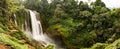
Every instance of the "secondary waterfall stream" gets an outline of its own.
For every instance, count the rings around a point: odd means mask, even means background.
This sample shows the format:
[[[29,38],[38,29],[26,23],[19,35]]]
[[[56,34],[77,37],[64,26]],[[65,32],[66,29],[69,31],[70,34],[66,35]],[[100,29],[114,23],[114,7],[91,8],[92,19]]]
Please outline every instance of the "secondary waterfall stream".
[[[36,41],[41,43],[41,44],[45,46],[50,45],[54,45],[54,49],[61,49],[61,47],[56,44],[51,38],[46,35],[48,34],[43,33],[42,26],[40,21],[40,17],[38,17],[39,14],[35,11],[30,10],[26,10],[29,11],[30,15],[30,17],[26,17],[25,19],[26,19],[24,24],[22,24],[22,28],[25,32],[28,38],[29,38]]]

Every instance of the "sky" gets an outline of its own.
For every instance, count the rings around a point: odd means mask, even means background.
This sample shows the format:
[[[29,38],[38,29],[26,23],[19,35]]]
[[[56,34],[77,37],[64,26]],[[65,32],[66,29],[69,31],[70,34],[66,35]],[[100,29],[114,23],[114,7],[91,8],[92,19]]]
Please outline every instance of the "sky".
[[[106,5],[106,7],[111,8],[120,8],[120,0],[102,0]],[[80,1],[88,2],[88,0],[77,0]],[[90,0],[90,2],[94,2],[96,0]]]

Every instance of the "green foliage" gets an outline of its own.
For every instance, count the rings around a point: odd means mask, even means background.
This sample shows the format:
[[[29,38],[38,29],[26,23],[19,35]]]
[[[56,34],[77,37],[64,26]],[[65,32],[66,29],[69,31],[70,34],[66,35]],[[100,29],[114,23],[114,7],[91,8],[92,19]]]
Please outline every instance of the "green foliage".
[[[17,23],[17,24],[19,27],[20,28],[23,26],[21,24],[25,23],[25,17],[27,22],[29,19],[30,19],[28,11],[24,10],[26,9],[22,9],[18,11],[17,10],[15,14],[12,15],[17,17],[16,18],[12,17],[14,18],[10,18],[14,20],[16,19]]]
[[[12,40],[4,34],[2,33],[0,33],[0,39],[1,41],[10,45],[14,47],[12,48],[19,49],[27,49],[29,48],[25,45],[19,43],[14,40]]]
[[[25,37],[25,35],[21,32],[17,31],[19,32],[11,33],[10,35],[18,39],[19,40],[26,38]]]
[[[82,12],[84,10],[88,10],[89,8],[88,4],[83,2],[84,1],[80,1],[79,6],[79,8]]]
[[[120,39],[117,40],[111,44],[104,48],[107,49],[119,49],[120,47]]]
[[[41,49],[54,49],[54,46],[52,45],[48,45],[47,47]]]
[[[91,12],[87,11],[81,11],[79,16],[81,17],[79,18],[85,18],[83,19],[87,18],[91,18],[92,14]]]
[[[95,44],[90,48],[87,49],[119,49],[120,47],[120,39],[117,40],[110,44],[104,43],[97,43]]]
[[[120,19],[120,8],[112,10],[108,9],[104,3],[103,4],[102,0],[97,0],[94,2],[89,6],[88,3],[83,2],[81,1],[78,5],[78,2],[74,0],[52,0],[52,3],[48,3],[48,1],[46,0],[27,0],[25,1],[24,2],[25,8],[33,10],[35,10],[40,13],[40,14],[43,18],[44,22],[45,25],[44,25],[47,31],[45,32],[53,31],[49,33],[52,34],[59,34],[58,36],[62,37],[62,39],[68,49],[78,49],[86,47],[92,47],[89,49],[111,49],[115,48],[115,49],[119,48],[119,40],[118,40],[114,42],[113,41],[119,38],[120,38]],[[13,14],[15,13],[19,28],[20,27],[22,27],[21,23],[25,23],[25,18],[27,18],[26,22],[27,21],[31,20],[26,16],[30,15],[24,10],[24,6],[19,2],[21,0],[0,0],[0,24],[4,25],[8,24],[3,22],[7,22],[7,19],[13,19],[14,21]],[[22,39],[26,37],[20,37],[25,35],[22,34],[24,33],[18,32],[14,32],[9,35],[16,37],[14,38]],[[9,41],[3,41],[9,43],[10,45],[14,45],[15,44],[11,44],[14,43],[16,44],[15,40],[12,41],[12,39],[6,39],[8,37],[5,37],[5,39],[10,41],[11,43],[7,42]],[[5,29],[9,29],[8,28],[0,27],[0,32],[4,32]],[[52,47],[51,45],[44,49],[53,49],[53,45]],[[17,43],[20,47],[20,49],[23,44]],[[5,36],[0,36],[3,37]],[[30,23],[29,24],[30,26]],[[115,34],[117,35],[114,35]],[[109,43],[106,43],[107,42]]]
[[[7,0],[7,4],[8,6],[7,7],[10,12],[15,12],[19,10],[19,9],[23,9],[25,7],[23,5],[19,3],[19,0]]]
[[[106,46],[108,46],[108,44],[101,43],[97,43],[93,45],[90,49],[105,49]]]
[[[103,4],[105,3],[100,0],[96,0],[93,4],[95,6],[107,7],[105,6],[107,5]]]
[[[27,3],[29,3],[29,6],[25,5],[27,8],[36,10],[37,11],[42,14],[40,15],[43,16],[45,24],[46,24],[46,28],[48,32],[51,31],[52,31],[51,34],[59,34],[59,36],[61,36],[65,44],[70,49],[77,49],[87,47],[89,47],[98,42],[100,42],[104,43],[115,33],[120,34],[118,33],[119,31],[119,26],[118,28],[119,24],[118,20],[119,15],[118,12],[119,14],[119,9],[113,10],[108,9],[105,5],[101,0],[97,0],[91,4],[91,6],[87,5],[89,4],[81,1],[78,5],[77,1],[73,0],[62,0],[64,1],[56,0],[52,0],[52,3],[47,4],[49,3],[45,0],[46,1],[41,0],[43,1],[32,1],[36,3],[32,4],[31,2],[32,0],[31,1],[27,1]],[[120,37],[117,35],[114,36],[116,37],[114,40],[118,38]],[[103,45],[105,44],[97,44],[102,46],[99,47],[104,47]],[[33,6],[31,6],[32,8],[29,7],[31,4]]]
[[[5,32],[1,27],[0,29],[0,33],[4,33]]]

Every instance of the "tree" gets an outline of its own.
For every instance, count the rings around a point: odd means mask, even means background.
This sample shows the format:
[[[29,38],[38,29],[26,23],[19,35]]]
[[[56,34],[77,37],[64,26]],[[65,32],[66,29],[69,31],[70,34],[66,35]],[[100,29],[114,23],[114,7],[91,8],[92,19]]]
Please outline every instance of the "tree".
[[[79,6],[79,8],[82,12],[84,10],[88,10],[89,8],[88,4],[83,2],[84,1],[80,1]]]
[[[84,19],[87,18],[91,18],[92,14],[91,12],[87,11],[80,11],[79,17]]]
[[[106,5],[104,4],[105,3],[100,0],[96,0],[93,4],[93,6],[97,6],[106,7]]]

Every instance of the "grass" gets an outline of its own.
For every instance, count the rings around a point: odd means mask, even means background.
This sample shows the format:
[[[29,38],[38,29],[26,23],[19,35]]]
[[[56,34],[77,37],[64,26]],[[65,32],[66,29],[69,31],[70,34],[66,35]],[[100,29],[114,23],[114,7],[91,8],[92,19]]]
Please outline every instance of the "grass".
[[[0,29],[0,33],[1,33],[5,32],[1,27]]]
[[[2,33],[0,33],[0,39],[1,41],[10,45],[14,47],[12,48],[19,49],[28,49],[28,46],[27,46],[23,44],[18,43],[17,41],[13,40],[8,37],[6,37],[8,36]]]

